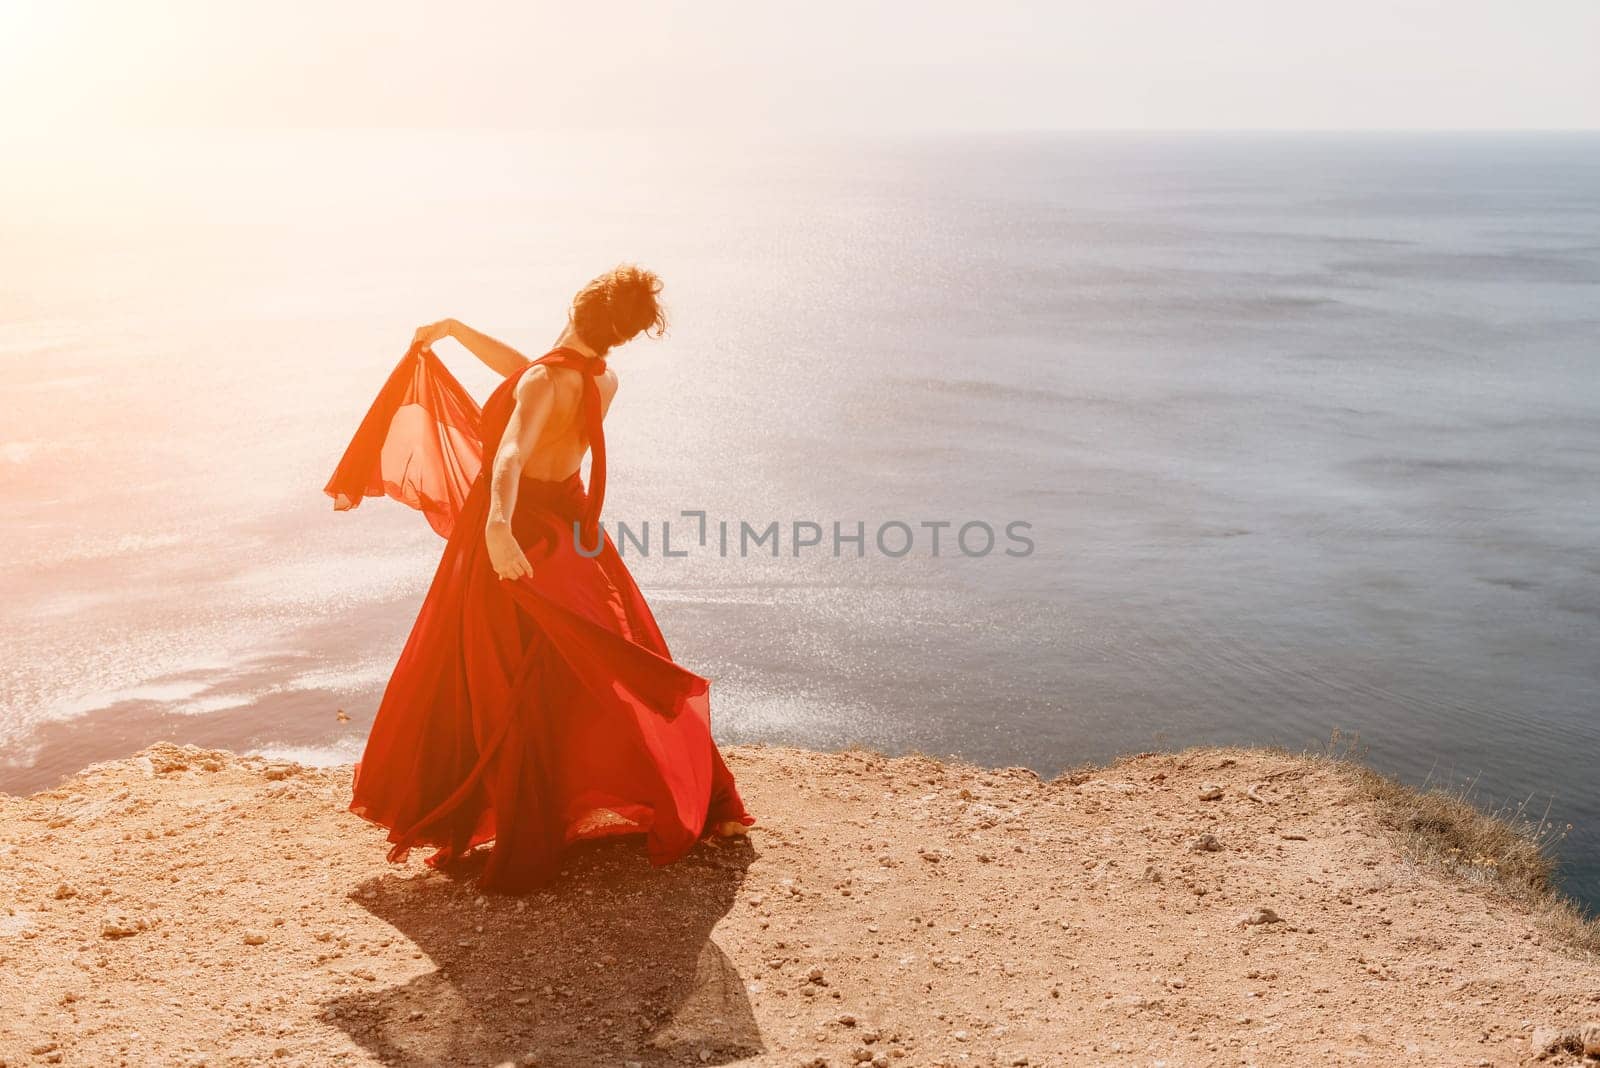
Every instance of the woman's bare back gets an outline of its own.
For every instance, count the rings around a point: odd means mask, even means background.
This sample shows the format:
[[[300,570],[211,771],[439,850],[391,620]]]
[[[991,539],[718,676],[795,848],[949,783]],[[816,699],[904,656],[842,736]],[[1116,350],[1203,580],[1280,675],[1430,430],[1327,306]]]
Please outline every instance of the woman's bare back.
[[[544,481],[561,481],[578,471],[590,444],[584,431],[581,407],[583,375],[577,371],[560,367],[541,366],[531,369],[528,374],[544,374],[549,377],[554,393],[551,411],[521,470],[524,478]],[[607,414],[618,385],[617,373],[609,369],[594,379],[600,395],[602,418]]]

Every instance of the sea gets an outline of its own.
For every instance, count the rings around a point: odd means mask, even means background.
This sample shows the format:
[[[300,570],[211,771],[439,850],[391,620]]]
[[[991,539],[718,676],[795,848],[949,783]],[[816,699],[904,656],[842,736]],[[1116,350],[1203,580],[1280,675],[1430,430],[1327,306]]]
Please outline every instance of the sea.
[[[1545,828],[1571,894],[1600,906],[1600,134],[1577,133],[802,135],[768,131],[560,133],[333,129],[65,132],[9,142],[0,184],[0,790],[26,794],[163,738],[324,764],[355,760],[442,547],[419,514],[381,498],[337,515],[320,489],[416,326],[452,316],[537,355],[559,334],[574,289],[623,260],[659,271],[672,318],[667,337],[618,349],[607,515],[678,659],[711,679],[718,740],[916,751],[1053,772],[1131,752],[1225,743],[1350,752],[1409,783],[1445,787]],[[448,341],[439,354],[480,399],[496,378]]]

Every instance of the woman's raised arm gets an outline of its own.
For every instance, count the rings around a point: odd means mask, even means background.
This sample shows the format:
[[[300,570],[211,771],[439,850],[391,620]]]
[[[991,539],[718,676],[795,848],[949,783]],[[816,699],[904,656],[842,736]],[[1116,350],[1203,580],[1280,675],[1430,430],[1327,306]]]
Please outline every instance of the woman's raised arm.
[[[413,345],[431,346],[435,342],[445,337],[453,337],[491,369],[503,376],[509,376],[528,364],[531,360],[509,345],[453,319],[446,319],[419,328],[414,337]]]

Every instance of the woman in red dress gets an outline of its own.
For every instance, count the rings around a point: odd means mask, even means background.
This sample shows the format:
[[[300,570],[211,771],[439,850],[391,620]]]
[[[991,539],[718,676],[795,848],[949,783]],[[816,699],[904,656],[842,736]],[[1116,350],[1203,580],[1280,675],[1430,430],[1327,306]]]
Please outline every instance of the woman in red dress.
[[[708,681],[674,663],[645,600],[598,522],[607,473],[603,422],[618,385],[604,358],[612,347],[664,327],[656,275],[624,266],[597,278],[577,294],[566,329],[551,351],[535,361],[453,319],[422,328],[376,400],[326,488],[339,510],[355,507],[364,496],[385,494],[421,510],[448,543],[383,698],[355,777],[352,811],[388,829],[391,861],[403,860],[413,845],[436,847],[428,863],[441,866],[492,840],[481,887],[521,893],[554,876],[563,845],[580,838],[643,833],[652,863],[669,864],[706,835],[739,836],[751,822],[710,732]],[[433,342],[452,336],[506,377],[481,410],[432,353]],[[578,470],[585,451],[593,455],[587,492]]]

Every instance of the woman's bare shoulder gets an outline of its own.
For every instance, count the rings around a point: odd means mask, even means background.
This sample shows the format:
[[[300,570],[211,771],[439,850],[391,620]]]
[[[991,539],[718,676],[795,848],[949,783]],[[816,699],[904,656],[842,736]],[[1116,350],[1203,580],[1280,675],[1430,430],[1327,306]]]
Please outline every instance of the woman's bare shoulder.
[[[552,389],[557,383],[549,367],[545,365],[534,365],[523,371],[513,387],[518,397],[523,397]]]
[[[544,380],[560,392],[568,392],[581,386],[582,374],[577,370],[556,364],[538,364],[529,371],[528,375],[540,374]]]

